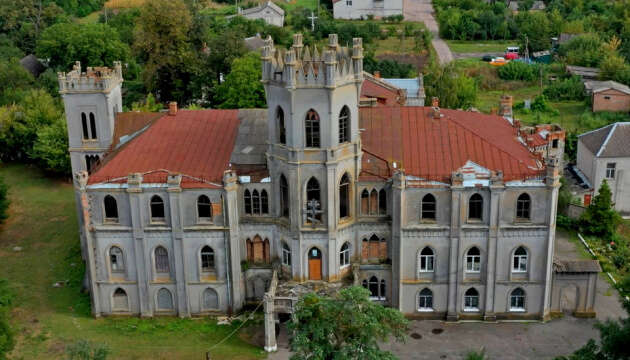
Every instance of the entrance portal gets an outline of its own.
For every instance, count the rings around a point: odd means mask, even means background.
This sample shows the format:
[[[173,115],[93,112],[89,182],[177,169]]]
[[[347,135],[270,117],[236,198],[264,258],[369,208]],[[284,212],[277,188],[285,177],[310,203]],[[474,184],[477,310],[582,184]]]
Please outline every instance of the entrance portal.
[[[309,276],[309,280],[322,280],[322,254],[320,250],[314,247],[314,248],[310,249],[308,255]]]

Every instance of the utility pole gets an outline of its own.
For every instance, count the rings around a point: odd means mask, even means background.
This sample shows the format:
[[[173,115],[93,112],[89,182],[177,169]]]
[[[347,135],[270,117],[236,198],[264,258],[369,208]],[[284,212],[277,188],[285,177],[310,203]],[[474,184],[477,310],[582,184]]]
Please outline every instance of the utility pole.
[[[311,20],[311,28],[312,32],[314,32],[315,26],[315,19],[319,18],[318,17],[314,15],[313,11],[311,11],[311,16],[307,18]]]

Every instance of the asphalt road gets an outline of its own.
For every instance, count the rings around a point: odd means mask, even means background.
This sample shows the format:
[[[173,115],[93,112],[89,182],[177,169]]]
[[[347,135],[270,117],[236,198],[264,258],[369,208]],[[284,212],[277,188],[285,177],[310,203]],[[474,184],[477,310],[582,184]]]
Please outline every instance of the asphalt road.
[[[446,64],[454,59],[453,55],[445,41],[439,37],[439,28],[434,16],[435,11],[434,11],[431,0],[404,0],[403,9],[405,20],[419,22],[423,22],[427,28],[433,35],[432,43],[441,64]]]

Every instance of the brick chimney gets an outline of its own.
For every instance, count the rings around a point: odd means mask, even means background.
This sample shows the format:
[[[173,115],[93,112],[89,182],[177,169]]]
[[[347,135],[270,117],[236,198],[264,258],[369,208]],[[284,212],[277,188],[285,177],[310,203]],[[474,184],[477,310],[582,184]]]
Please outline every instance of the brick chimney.
[[[431,101],[432,103],[432,114],[434,119],[440,119],[441,117],[441,115],[439,105],[439,98],[437,97],[432,97]]]
[[[439,98],[437,97],[432,97],[431,102],[432,100],[432,107],[435,108],[439,108]]]
[[[381,77],[381,75],[380,71],[375,71],[374,73],[374,77],[378,79],[382,78]]]
[[[173,116],[174,116],[177,114],[178,110],[177,102],[170,102],[169,104],[169,108],[168,115]]]
[[[513,114],[512,110],[513,104],[513,97],[509,95],[502,95],[500,99],[499,114],[500,116],[512,118]]]

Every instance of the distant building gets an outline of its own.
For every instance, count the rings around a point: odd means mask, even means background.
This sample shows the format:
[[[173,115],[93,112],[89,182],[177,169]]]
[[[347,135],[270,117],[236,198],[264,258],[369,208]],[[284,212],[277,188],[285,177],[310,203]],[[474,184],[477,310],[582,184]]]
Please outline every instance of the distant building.
[[[34,54],[30,54],[19,60],[22,67],[28,71],[36,78],[43,72],[46,70],[46,66],[40,62],[38,58]]]
[[[578,76],[584,80],[593,80],[598,78],[600,71],[598,68],[586,67],[567,65],[565,70],[570,74],[574,76]]]
[[[370,15],[379,18],[395,15],[403,15],[403,0],[390,0],[386,1],[382,0],[333,0],[333,11],[335,19],[355,19],[366,18]]]
[[[628,143],[630,136],[630,122],[620,122],[603,127],[578,136],[577,159],[577,167],[591,186],[591,194],[584,195],[588,197],[597,194],[604,179],[608,181],[612,194],[612,200],[615,205],[615,209],[623,213],[630,213],[630,147]],[[586,197],[584,203],[589,203]]]
[[[260,34],[256,34],[255,36],[249,37],[244,39],[245,46],[251,51],[255,51],[260,49],[265,46],[265,40],[261,38]]]
[[[587,95],[591,97],[592,103],[592,112],[604,111],[625,112],[630,111],[630,88],[627,86],[614,81],[599,81],[592,80],[584,82],[585,88]]]
[[[424,106],[425,102],[425,93],[423,83],[423,75],[421,74],[416,78],[406,78],[402,79],[398,78],[386,78],[382,80],[404,90],[406,98],[405,106]]]
[[[282,27],[284,23],[284,17],[285,13],[284,10],[272,2],[268,0],[267,2],[251,8],[239,10],[239,14],[243,16],[248,19],[254,20],[258,19],[262,19],[268,24],[277,26]]]
[[[361,104],[366,105],[381,105],[424,106],[425,98],[422,75],[416,78],[404,79],[388,79],[380,77],[380,73],[376,72],[374,75],[364,72],[364,82],[361,93]]]

